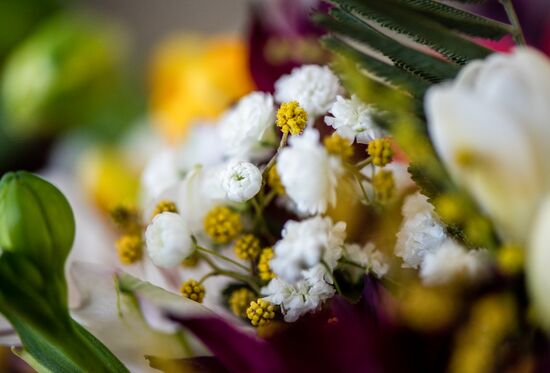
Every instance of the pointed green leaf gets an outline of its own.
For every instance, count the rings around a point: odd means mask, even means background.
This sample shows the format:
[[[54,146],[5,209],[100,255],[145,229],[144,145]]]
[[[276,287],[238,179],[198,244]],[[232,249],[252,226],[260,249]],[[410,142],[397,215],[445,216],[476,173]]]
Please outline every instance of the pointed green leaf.
[[[382,81],[389,85],[409,93],[418,98],[422,97],[430,85],[427,81],[418,78],[394,66],[381,61],[374,57],[358,51],[339,39],[332,37],[323,38],[323,45],[337,53],[345,56],[356,63],[362,68]]]
[[[471,36],[479,37],[497,40],[512,32],[511,26],[507,24],[484,17],[432,0],[394,0],[397,7],[400,4],[409,9],[420,12],[435,21],[449,28]]]
[[[320,25],[338,34],[348,37],[365,44],[383,54],[394,62],[395,66],[403,69],[425,80],[435,83],[454,78],[459,70],[459,66],[455,64],[433,56],[407,46],[378,31],[371,26],[341,9],[333,9],[331,13],[335,18],[322,14],[315,15],[314,20]]]
[[[364,17],[371,20],[388,29],[405,35],[417,43],[427,45],[456,63],[465,64],[472,60],[484,58],[490,54],[491,50],[464,38],[454,32],[449,30],[429,17],[402,6],[400,7],[396,6],[394,1],[388,0],[381,1],[335,0],[331,0],[336,4],[358,16]]]

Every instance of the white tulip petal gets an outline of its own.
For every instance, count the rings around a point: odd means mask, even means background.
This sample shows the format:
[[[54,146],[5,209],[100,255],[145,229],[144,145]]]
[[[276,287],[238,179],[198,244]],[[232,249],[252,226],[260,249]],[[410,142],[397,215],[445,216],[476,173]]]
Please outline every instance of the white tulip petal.
[[[531,142],[524,130],[511,118],[497,108],[492,107],[476,97],[462,91],[445,86],[432,89],[427,95],[426,104],[430,135],[439,154],[455,179],[467,187],[481,205],[494,219],[501,228],[500,232],[504,237],[521,242],[525,239],[532,213],[543,187],[541,178]],[[465,164],[461,157],[471,158],[472,164]]]

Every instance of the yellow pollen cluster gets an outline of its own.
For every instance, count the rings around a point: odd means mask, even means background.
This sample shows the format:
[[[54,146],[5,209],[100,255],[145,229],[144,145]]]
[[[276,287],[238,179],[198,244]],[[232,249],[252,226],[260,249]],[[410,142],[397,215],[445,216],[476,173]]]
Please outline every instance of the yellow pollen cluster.
[[[161,200],[156,206],[153,212],[152,217],[154,217],[159,214],[166,212],[178,213],[176,212],[178,212],[176,204],[174,202],[167,200]]]
[[[436,211],[443,221],[447,223],[454,224],[460,224],[465,220],[466,216],[464,207],[465,205],[464,201],[458,196],[451,194],[442,194],[435,199],[434,203]]]
[[[205,230],[208,235],[215,243],[222,244],[228,243],[240,234],[242,230],[242,224],[239,214],[224,206],[216,206],[205,216],[204,225]]]
[[[508,275],[513,275],[521,272],[523,268],[524,264],[524,250],[520,247],[516,245],[509,244],[502,247],[498,252],[497,257],[497,261],[502,272]]]
[[[253,300],[255,300],[255,294],[250,289],[246,288],[241,288],[232,292],[228,302],[231,310],[234,315],[238,317],[247,317],[247,310]]]
[[[368,143],[367,152],[370,157],[372,157],[372,163],[376,166],[382,167],[386,165],[392,161],[393,151],[391,147],[391,143],[389,138],[382,138],[373,140]]]
[[[268,173],[268,181],[267,179],[268,184],[277,194],[281,196],[285,194],[285,190],[284,186],[283,186],[276,168],[276,166],[272,166],[274,167],[271,167]]]
[[[275,316],[275,306],[269,302],[263,299],[259,299],[256,301],[252,301],[246,311],[247,316],[253,326],[263,326],[270,322]]]
[[[348,161],[353,157],[354,153],[353,147],[351,145],[348,140],[342,137],[335,133],[332,136],[324,138],[324,145],[328,153],[341,157],[344,161]]]
[[[129,265],[141,260],[143,251],[143,241],[139,235],[127,234],[129,235],[124,235],[116,242],[116,246],[118,257],[120,262],[125,265]]]
[[[308,117],[307,112],[299,105],[297,101],[289,101],[291,102],[282,103],[277,113],[277,118],[276,123],[283,133],[289,133],[293,135],[298,135],[302,133],[307,123]]]
[[[261,249],[260,242],[253,234],[245,234],[240,237],[235,241],[234,250],[237,257],[243,260],[253,260],[257,258],[260,253]]]
[[[183,283],[180,290],[183,296],[199,303],[202,303],[205,295],[205,289],[203,285],[193,279],[189,279]]]
[[[372,181],[372,185],[376,194],[376,196],[379,202],[384,203],[388,202],[394,196],[395,190],[395,183],[392,171],[386,171],[382,170],[375,174]]]
[[[111,219],[118,229],[125,231],[132,231],[139,230],[138,216],[139,216],[137,209],[131,206],[120,204],[110,210],[109,213]]]
[[[259,276],[262,280],[267,281],[272,279],[276,276],[272,271],[269,264],[270,260],[274,257],[273,249],[270,247],[263,249],[260,255],[257,267]]]

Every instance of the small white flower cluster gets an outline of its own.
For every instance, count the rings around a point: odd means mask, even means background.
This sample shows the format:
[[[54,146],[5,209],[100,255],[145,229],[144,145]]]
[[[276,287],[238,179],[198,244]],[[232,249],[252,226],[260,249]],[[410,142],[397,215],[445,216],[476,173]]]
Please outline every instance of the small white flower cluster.
[[[432,253],[439,249],[448,238],[443,226],[439,222],[436,218],[433,207],[424,195],[417,193],[407,197],[403,204],[402,211],[404,219],[400,230],[397,235],[397,241],[395,250],[395,254],[403,259],[403,267],[418,268],[428,254]]]
[[[201,240],[205,237],[204,218],[213,207],[220,204],[243,203],[255,197],[260,191],[265,180],[259,167],[274,150],[277,142],[275,130],[276,109],[274,101],[279,103],[295,101],[307,112],[309,127],[300,135],[292,135],[277,156],[275,167],[286,195],[287,206],[305,220],[286,222],[281,238],[273,247],[274,255],[269,265],[276,276],[262,291],[269,301],[282,307],[286,321],[293,321],[305,313],[315,310],[335,293],[333,272],[344,257],[356,266],[341,266],[342,270],[350,272],[355,279],[370,272],[380,278],[389,270],[382,254],[372,246],[345,245],[346,225],[322,216],[330,206],[335,206],[338,184],[345,171],[341,157],[329,153],[322,144],[319,131],[310,127],[318,117],[329,114],[324,121],[350,142],[366,143],[382,134],[372,120],[373,109],[363,104],[353,95],[350,100],[339,96],[341,89],[338,79],[327,66],[309,65],[294,69],[291,73],[280,78],[275,85],[274,99],[269,93],[254,92],[244,97],[232,108],[222,115],[218,124],[194,127],[184,144],[162,152],[149,163],[141,179],[150,205],[162,199],[174,201],[179,213],[162,213],[156,216],[145,231],[147,251],[153,264],[162,268],[177,268],[195,249],[191,236]]]
[[[226,113],[221,119],[220,128],[221,138],[227,148],[227,155],[241,160],[260,159],[265,155],[265,149],[262,149],[262,143],[269,142],[273,142],[275,138],[274,126],[275,118],[275,109],[273,101],[273,97],[269,94],[260,92],[254,92],[242,98],[238,103],[235,108]]]
[[[300,222],[290,221],[286,223],[282,233],[282,238],[274,247],[275,258],[271,260],[270,265],[277,277],[262,289],[262,294],[272,303],[280,306],[286,321],[291,322],[296,320],[304,314],[315,310],[326,300],[332,297],[335,292],[332,279],[332,272],[340,259],[345,238],[345,223],[333,224],[331,219],[317,216]]]
[[[222,187],[228,200],[235,202],[242,202],[247,201],[255,196],[259,191],[262,185],[262,175],[258,167],[251,163],[247,162],[236,162],[228,164],[222,171],[220,177],[221,179]]]
[[[335,292],[331,277],[326,268],[321,264],[317,264],[309,269],[302,271],[303,277],[300,281],[293,283],[287,282],[279,278],[272,279],[269,284],[262,289],[262,294],[266,296],[265,298],[272,303],[280,306],[283,313],[285,321],[290,322],[296,321],[300,317],[305,314],[316,310],[325,301],[333,296]]]
[[[335,75],[327,66],[310,65],[306,65],[292,70],[291,74],[282,76],[275,84],[275,99],[279,102],[297,101],[312,119],[326,113],[330,108],[337,96],[341,92],[341,88],[338,79]]]
[[[382,278],[388,272],[389,266],[383,253],[377,250],[373,243],[369,242],[363,247],[357,244],[349,244],[345,246],[343,256],[347,261],[354,263],[347,268],[346,268],[355,281],[365,274],[374,273],[375,277]],[[361,266],[363,268],[359,268],[357,265]]]
[[[343,167],[339,158],[329,154],[319,141],[319,131],[312,129],[308,129],[300,136],[291,138],[288,146],[281,151],[277,163],[277,171],[288,196],[296,205],[298,212],[305,214],[325,213],[328,206],[336,204],[336,191],[338,180],[343,172]]]
[[[355,141],[362,144],[366,144],[372,140],[382,137],[383,133],[373,121],[372,116],[375,110],[361,101],[357,96],[352,95],[351,99],[346,99],[341,96],[337,96],[336,101],[328,112],[333,116],[325,116],[325,123],[334,128],[341,137],[348,139],[351,143]]]
[[[185,220],[177,213],[165,212],[156,216],[148,227],[145,233],[147,252],[153,263],[157,266],[163,268],[169,268],[178,265],[185,259],[191,255],[194,250],[191,241],[191,235]]]
[[[291,282],[295,282],[304,277],[304,270],[307,270],[320,263],[322,263],[332,270],[336,267],[338,259],[340,258],[346,234],[345,232],[346,224],[342,222],[334,224],[330,218],[325,217],[316,216],[299,222],[293,221],[288,221],[285,225],[282,232],[282,239],[275,244],[274,249],[275,257],[271,262],[271,267],[274,273],[286,281]]]
[[[416,193],[405,200],[402,211],[404,219],[397,237],[397,241],[395,249],[395,254],[403,259],[403,267],[420,269],[420,276],[425,284],[429,285],[446,284],[462,276],[466,279],[471,281],[484,277],[488,268],[485,250],[478,250],[468,251],[447,235],[444,228],[436,218],[433,207],[423,195]]]

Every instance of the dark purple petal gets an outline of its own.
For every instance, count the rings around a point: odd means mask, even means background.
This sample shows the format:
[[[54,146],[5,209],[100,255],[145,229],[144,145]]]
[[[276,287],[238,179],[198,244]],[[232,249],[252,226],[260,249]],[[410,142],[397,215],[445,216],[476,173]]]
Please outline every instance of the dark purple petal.
[[[271,348],[266,341],[257,338],[238,329],[221,318],[215,317],[187,318],[181,318],[177,316],[171,316],[170,319],[181,324],[199,338],[205,345],[220,361],[229,371],[237,373],[259,372],[272,373],[284,371],[276,353]]]
[[[548,39],[550,36],[550,9],[550,1],[546,0],[514,0],[513,3],[515,8],[527,41],[531,45],[550,55],[550,42]],[[480,8],[487,16],[504,22],[508,22],[506,14],[502,5],[498,1],[489,2]]]
[[[310,21],[310,12],[320,4],[318,0],[267,0],[254,3],[251,9],[251,21],[248,32],[248,38],[250,54],[249,61],[250,70],[257,87],[260,91],[272,92],[275,81],[282,75],[289,73],[294,67],[307,63],[321,63],[326,62],[327,56],[316,39],[324,32]],[[316,51],[313,55],[304,55],[298,52],[312,49],[303,49],[305,42]]]

